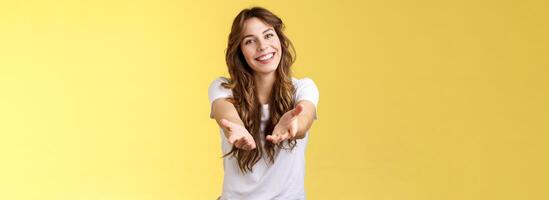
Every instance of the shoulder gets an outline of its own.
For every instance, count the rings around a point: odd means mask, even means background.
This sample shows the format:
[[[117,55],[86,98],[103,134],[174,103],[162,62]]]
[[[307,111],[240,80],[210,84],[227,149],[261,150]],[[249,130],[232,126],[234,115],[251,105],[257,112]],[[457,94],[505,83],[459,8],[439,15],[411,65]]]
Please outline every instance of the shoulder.
[[[318,102],[319,96],[319,92],[317,87],[315,83],[311,78],[306,77],[304,78],[298,79],[296,78],[292,78],[293,83],[295,90],[295,102],[297,102],[303,100],[308,100],[310,101],[316,106]]]
[[[228,83],[229,81],[229,79],[225,77],[220,77],[222,76],[218,77],[213,80],[212,81],[209,86],[209,90],[210,92],[214,91],[225,90],[231,90],[222,86],[223,83]]]
[[[225,83],[229,82],[228,78],[222,77],[218,77],[213,80],[210,84],[208,90],[208,94],[210,102],[210,105],[215,100],[219,98],[224,98],[232,96],[232,90],[228,88],[226,88],[221,84]]]
[[[292,76],[292,81],[294,86],[296,89],[309,86],[309,87],[312,86],[316,87],[316,85],[314,81],[310,78],[306,77],[300,79],[293,77]]]
[[[221,77],[218,77],[214,79],[213,80],[210,84],[210,88],[212,86],[218,86],[222,84],[223,83],[228,83],[228,78],[220,76]]]
[[[292,81],[295,89],[296,89],[296,92],[300,91],[301,89],[305,89],[310,88],[308,89],[313,89],[317,90],[317,87],[315,83],[311,78],[305,77],[300,79],[292,77]]]

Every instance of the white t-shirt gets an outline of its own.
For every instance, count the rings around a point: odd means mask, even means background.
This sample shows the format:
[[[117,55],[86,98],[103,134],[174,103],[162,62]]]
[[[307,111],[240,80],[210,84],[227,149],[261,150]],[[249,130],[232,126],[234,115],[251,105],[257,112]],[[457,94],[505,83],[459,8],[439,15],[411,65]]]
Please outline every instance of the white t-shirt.
[[[307,143],[309,134],[307,132],[304,138],[296,140],[296,146],[292,151],[288,150],[275,148],[275,157],[274,164],[269,164],[267,156],[263,155],[261,159],[253,167],[252,172],[242,173],[239,168],[235,158],[228,156],[223,159],[224,169],[224,173],[223,190],[220,200],[269,200],[273,199],[288,200],[306,200],[304,186],[305,164],[305,150]],[[315,84],[311,79],[307,78],[300,79],[292,78],[292,81],[296,90],[294,97],[296,103],[302,100],[307,100],[313,103],[316,109],[319,97],[319,93]],[[232,91],[221,86],[221,84],[226,80],[220,77],[214,80],[211,84],[208,91],[209,95],[210,107],[217,98],[224,98],[232,96]],[[264,132],[265,125],[269,118],[269,114],[268,103],[262,106],[262,116],[260,128],[260,133],[264,136]],[[233,147],[228,141],[220,127],[221,144],[223,156],[230,151]],[[261,143],[264,144],[266,137],[262,137]],[[314,119],[318,118],[315,111]],[[214,117],[210,112],[210,118]]]

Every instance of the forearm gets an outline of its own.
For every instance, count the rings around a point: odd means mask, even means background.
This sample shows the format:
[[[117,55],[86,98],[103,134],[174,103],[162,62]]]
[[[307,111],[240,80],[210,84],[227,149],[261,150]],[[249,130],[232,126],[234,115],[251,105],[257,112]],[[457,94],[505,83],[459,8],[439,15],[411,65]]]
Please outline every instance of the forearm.
[[[237,124],[244,126],[244,124],[239,115],[234,105],[225,99],[219,99],[215,101],[214,100],[212,111],[213,117],[216,121],[218,124],[220,128],[222,128],[224,133],[227,138],[229,138],[230,131],[225,129],[224,127],[221,123],[221,120],[224,119]]]
[[[314,121],[308,118],[310,117],[302,116],[298,116],[298,130],[296,134],[295,139],[302,139],[304,138],[306,134],[312,126],[313,122]]]
[[[301,101],[297,104],[299,104],[303,105],[303,112],[302,112],[297,116],[298,124],[298,129],[295,138],[298,139],[303,139],[310,128],[311,128],[314,121],[314,118],[316,110],[315,105],[308,101]]]

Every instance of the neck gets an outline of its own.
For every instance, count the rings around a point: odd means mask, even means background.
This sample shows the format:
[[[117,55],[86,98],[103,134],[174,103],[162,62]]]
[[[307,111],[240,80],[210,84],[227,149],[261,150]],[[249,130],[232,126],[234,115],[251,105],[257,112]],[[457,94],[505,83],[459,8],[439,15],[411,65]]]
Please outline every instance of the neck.
[[[271,93],[274,83],[276,79],[275,72],[271,72],[273,73],[266,74],[262,74],[256,73],[254,76],[255,81],[257,88],[257,94],[259,98],[260,103],[263,104],[268,104],[270,100]]]

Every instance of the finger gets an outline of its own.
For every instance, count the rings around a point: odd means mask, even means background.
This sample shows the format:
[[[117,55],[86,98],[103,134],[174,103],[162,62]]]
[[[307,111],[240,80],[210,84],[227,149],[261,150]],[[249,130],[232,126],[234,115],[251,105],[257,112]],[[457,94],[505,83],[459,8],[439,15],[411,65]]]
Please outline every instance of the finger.
[[[288,134],[289,138],[287,139],[290,139],[296,137],[297,133],[297,131],[290,131]]]
[[[249,150],[250,149],[250,145],[248,141],[244,138],[243,137],[240,141],[241,147],[241,149],[245,150]]]
[[[278,144],[280,141],[280,136],[278,135],[273,135],[272,138],[271,142],[275,144]]]
[[[235,135],[231,135],[228,139],[228,141],[230,144],[234,144],[235,142],[241,138],[241,137]]]
[[[229,121],[225,119],[221,119],[221,121],[220,121],[223,126],[230,131],[231,131],[233,126],[232,122]]]
[[[246,141],[244,145],[246,150],[251,150],[256,148],[256,146],[254,140],[250,138],[251,139],[247,139],[244,141]]]
[[[251,148],[251,146],[248,140],[247,142],[247,139],[243,138],[239,140],[239,144],[240,148],[246,150],[250,150]]]
[[[279,142],[286,140],[290,138],[289,134],[285,133],[287,134],[284,134],[280,135]]]
[[[286,133],[282,134],[280,134],[278,140],[279,143],[289,138],[289,135]]]
[[[271,135],[267,135],[266,139],[272,142],[273,144],[276,138],[275,136]]]
[[[238,148],[240,148],[240,144],[239,141],[240,143],[240,138],[236,139],[235,139],[232,144],[234,144],[232,145]]]
[[[278,136],[276,140],[276,144],[281,143],[283,140],[283,136]]]
[[[277,136],[274,141],[275,145],[276,144],[280,143],[281,139],[280,136]]]
[[[283,130],[279,128],[275,128],[273,131],[272,136],[275,136],[275,138],[274,138],[276,143],[280,142],[282,138],[281,136],[284,135],[285,131],[283,131]]]
[[[247,144],[243,144],[241,147],[241,149],[245,150],[249,150],[249,146]]]
[[[249,144],[245,144],[244,146],[243,144],[243,149],[246,150],[251,150],[252,148],[253,147]]]
[[[244,138],[242,138],[238,139],[235,143],[235,145],[237,148],[241,148],[242,149],[246,142],[245,142]]]
[[[250,148],[250,150],[253,149],[257,148],[256,147],[255,141],[253,139],[249,139],[251,140],[248,140],[248,144]]]

